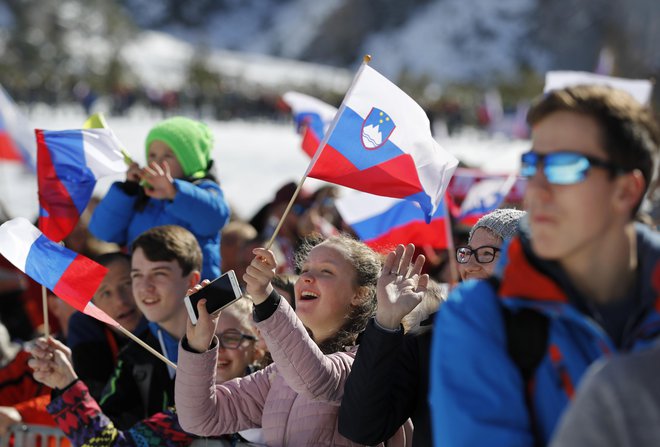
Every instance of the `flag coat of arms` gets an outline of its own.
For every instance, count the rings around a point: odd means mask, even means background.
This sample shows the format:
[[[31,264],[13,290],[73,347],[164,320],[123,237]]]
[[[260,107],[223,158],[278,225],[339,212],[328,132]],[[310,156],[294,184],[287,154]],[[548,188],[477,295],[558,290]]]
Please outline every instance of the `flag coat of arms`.
[[[39,226],[46,236],[55,241],[60,241],[72,231],[91,198],[97,179],[110,175],[124,173],[127,169],[121,149],[121,144],[110,129],[85,129],[56,131],[36,130],[37,148],[37,171],[40,209]]]
[[[419,202],[428,223],[438,207],[458,162],[454,156],[440,147],[431,135],[428,117],[417,103],[394,84],[367,65],[363,64],[345,98],[336,118],[329,130],[324,146],[315,155],[307,175],[312,177],[373,194]]]

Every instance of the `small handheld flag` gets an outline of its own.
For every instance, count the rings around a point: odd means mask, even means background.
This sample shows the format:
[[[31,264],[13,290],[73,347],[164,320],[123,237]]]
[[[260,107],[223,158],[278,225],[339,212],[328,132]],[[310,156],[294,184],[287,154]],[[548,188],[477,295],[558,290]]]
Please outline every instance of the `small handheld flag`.
[[[356,191],[335,201],[337,209],[345,222],[350,225],[361,240],[377,251],[383,251],[390,250],[398,244],[405,244],[412,243],[419,247],[427,246],[438,249],[447,249],[447,235],[445,229],[445,207],[440,205],[434,214],[430,223],[426,224],[424,214],[417,203],[405,200],[382,197]]]
[[[283,95],[283,100],[292,110],[293,118],[299,133],[303,135],[302,144],[303,150],[311,157],[313,157],[320,143],[323,139],[327,129],[337,112],[336,108],[316,98],[297,92],[288,92]]]
[[[59,242],[72,231],[91,198],[97,179],[110,175],[126,172],[127,169],[121,149],[121,144],[110,129],[83,129],[58,131],[36,130],[38,151],[37,166],[40,212],[39,227],[47,237]]]

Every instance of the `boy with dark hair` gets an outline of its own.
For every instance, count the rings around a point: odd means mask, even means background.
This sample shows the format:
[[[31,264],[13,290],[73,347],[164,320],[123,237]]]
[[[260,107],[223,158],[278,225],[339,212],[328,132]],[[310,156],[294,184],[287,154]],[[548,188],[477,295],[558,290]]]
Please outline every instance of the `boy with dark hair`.
[[[526,446],[547,444],[586,369],[596,360],[614,352],[640,350],[651,344],[660,334],[659,290],[654,290],[653,280],[660,262],[660,235],[632,221],[656,170],[660,138],[651,113],[626,93],[606,87],[576,86],[549,93],[534,105],[527,116],[532,129],[533,148],[522,156],[521,174],[529,179],[525,200],[528,215],[523,221],[519,234],[508,246],[492,279],[469,281],[456,288],[438,314],[432,351],[430,400],[436,445],[487,445]]]
[[[131,273],[133,293],[138,307],[149,321],[148,328],[139,337],[174,363],[177,363],[178,343],[185,333],[188,316],[183,300],[187,291],[199,282],[202,263],[202,252],[193,234],[180,226],[168,225],[153,228],[138,236],[132,246]],[[174,405],[174,377],[175,371],[136,343],[129,343],[119,356],[119,362],[114,374],[107,385],[100,402],[103,411],[119,429],[128,428],[140,420]]]

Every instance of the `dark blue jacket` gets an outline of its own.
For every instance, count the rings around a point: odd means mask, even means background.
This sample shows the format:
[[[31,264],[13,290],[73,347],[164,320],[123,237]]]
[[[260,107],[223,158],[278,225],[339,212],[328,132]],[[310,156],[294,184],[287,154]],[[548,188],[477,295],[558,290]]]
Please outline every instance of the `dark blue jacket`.
[[[627,317],[628,323],[619,343],[615,343],[601,325],[584,311],[585,297],[580,297],[562,272],[533,257],[524,237],[517,237],[509,245],[498,268],[499,286],[495,287],[488,281],[468,281],[455,289],[437,315],[431,352],[430,399],[434,440],[437,446],[531,446],[535,444],[534,426],[542,444],[548,443],[560,417],[570,400],[585,371],[595,360],[619,351],[636,351],[650,346],[660,333],[660,235],[640,225],[637,229],[638,265],[638,282],[628,298],[631,305]],[[512,311],[523,308],[534,309],[549,319],[547,350],[530,383],[524,383],[519,369],[508,354],[503,312],[504,306]],[[525,402],[525,386],[530,386],[531,412]],[[534,414],[534,423],[530,419],[530,414]]]

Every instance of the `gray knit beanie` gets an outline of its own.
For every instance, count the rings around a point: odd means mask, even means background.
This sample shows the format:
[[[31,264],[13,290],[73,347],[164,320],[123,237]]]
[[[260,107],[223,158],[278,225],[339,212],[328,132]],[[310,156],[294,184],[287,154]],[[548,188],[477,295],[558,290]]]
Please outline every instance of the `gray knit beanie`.
[[[495,235],[505,241],[513,237],[517,232],[520,220],[526,213],[525,211],[503,208],[505,209],[498,209],[480,218],[470,231],[468,240],[471,240],[476,229],[483,227],[489,230]]]

